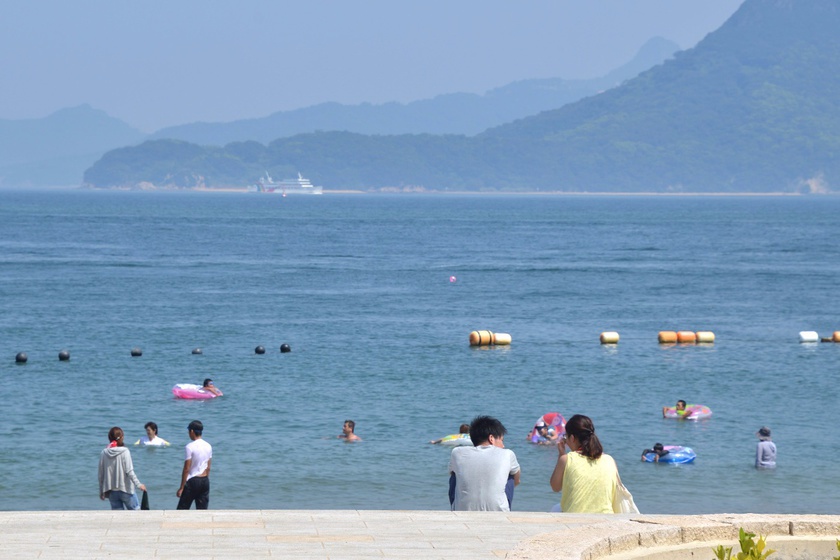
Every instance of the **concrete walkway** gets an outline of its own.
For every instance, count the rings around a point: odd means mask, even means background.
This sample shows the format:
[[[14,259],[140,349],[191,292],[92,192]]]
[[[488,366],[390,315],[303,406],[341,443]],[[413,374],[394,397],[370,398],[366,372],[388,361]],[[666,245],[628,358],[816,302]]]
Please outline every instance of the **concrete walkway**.
[[[585,559],[606,558],[638,550],[698,541],[720,544],[737,534],[739,525],[763,534],[840,536],[840,516],[641,516],[585,515],[524,512],[501,513],[420,511],[292,511],[195,510],[130,512],[92,511],[40,512],[0,512],[0,559],[100,558],[227,559],[272,557],[318,559],[404,558],[427,559]]]

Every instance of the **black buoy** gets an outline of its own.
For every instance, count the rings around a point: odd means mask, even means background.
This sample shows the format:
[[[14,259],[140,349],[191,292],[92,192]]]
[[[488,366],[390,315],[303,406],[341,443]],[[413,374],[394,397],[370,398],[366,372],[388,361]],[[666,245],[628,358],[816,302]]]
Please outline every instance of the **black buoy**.
[[[289,344],[283,343],[285,344],[281,344],[280,348],[280,352],[282,353],[286,353],[291,352],[291,348]]]
[[[130,352],[132,357],[138,357],[142,356],[142,350],[137,347],[133,347]]]
[[[15,358],[15,362],[19,364],[24,364],[27,362],[28,358],[27,354],[24,352],[20,352],[16,354]]]
[[[262,346],[257,346],[255,349],[255,353],[258,354],[265,354],[265,348]]]
[[[63,349],[59,352],[58,357],[60,361],[69,361],[70,359],[70,354],[68,350],[64,349]]]
[[[199,355],[203,354],[203,352],[201,348],[194,348],[191,353],[194,355]]]

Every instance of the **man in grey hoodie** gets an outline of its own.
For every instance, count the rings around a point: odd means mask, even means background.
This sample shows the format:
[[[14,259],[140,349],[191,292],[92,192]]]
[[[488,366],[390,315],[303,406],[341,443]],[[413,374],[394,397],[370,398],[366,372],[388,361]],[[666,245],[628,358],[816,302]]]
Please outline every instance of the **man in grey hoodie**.
[[[146,487],[139,480],[134,472],[133,465],[129,449],[124,446],[124,431],[118,427],[112,427],[109,432],[108,436],[111,443],[101,452],[98,473],[101,500],[109,499],[112,510],[122,509],[139,510],[140,504],[135,493],[135,486],[146,492]]]

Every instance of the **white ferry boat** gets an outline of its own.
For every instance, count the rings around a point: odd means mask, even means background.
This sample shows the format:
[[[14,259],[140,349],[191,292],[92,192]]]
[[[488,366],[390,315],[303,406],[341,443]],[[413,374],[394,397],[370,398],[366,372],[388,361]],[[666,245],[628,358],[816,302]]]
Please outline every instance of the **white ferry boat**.
[[[256,185],[249,186],[248,190],[252,192],[257,192],[275,194],[280,194],[285,197],[288,194],[322,194],[322,186],[313,186],[309,180],[305,178],[299,173],[297,179],[286,179],[275,182],[267,171],[264,177],[260,178]]]

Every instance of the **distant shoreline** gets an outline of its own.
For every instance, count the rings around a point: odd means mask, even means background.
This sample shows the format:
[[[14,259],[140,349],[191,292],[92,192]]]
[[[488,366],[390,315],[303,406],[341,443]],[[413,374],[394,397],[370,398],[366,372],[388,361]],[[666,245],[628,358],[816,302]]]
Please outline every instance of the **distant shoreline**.
[[[840,193],[795,193],[773,192],[674,192],[670,193],[662,192],[606,192],[532,191],[441,191],[435,190],[413,191],[369,191],[346,189],[323,189],[323,195],[338,194],[383,195],[444,195],[467,196],[667,196],[698,196],[702,197],[725,196],[788,197],[836,195]],[[227,188],[212,189],[208,188],[202,189],[186,189],[193,192],[209,192],[248,193],[247,189]],[[252,193],[256,194],[269,194],[267,193]]]
[[[563,191],[465,191],[431,190],[390,190],[324,189],[322,195],[401,195],[434,196],[552,196],[584,197],[588,196],[619,197],[780,197],[837,196],[840,192],[812,193],[778,192],[628,192],[594,191],[579,192]],[[40,186],[32,187],[0,186],[0,191],[65,191],[80,190],[95,191],[183,193],[202,193],[219,194],[244,193],[258,195],[271,195],[271,193],[256,193],[245,188],[233,187],[207,188],[171,188],[161,187],[129,188],[125,187],[99,188],[67,185],[63,186]]]

